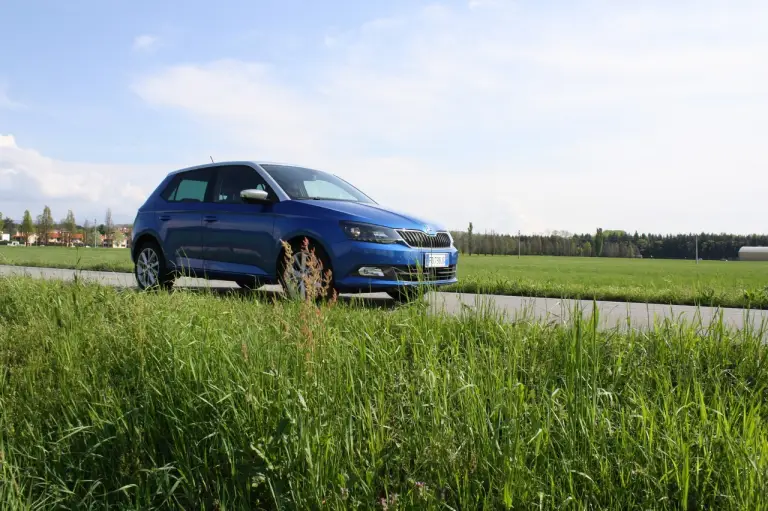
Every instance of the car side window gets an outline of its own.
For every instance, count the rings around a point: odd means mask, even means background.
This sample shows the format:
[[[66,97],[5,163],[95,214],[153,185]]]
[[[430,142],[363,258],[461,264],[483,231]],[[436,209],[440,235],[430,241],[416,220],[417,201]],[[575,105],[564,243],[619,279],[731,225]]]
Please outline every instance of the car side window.
[[[205,202],[210,184],[212,173],[209,169],[202,169],[195,171],[191,171],[180,174],[175,177],[166,189],[161,196],[165,200],[169,202]]]
[[[265,181],[256,170],[248,166],[229,166],[218,169],[218,176],[214,190],[213,201],[217,203],[234,204],[239,204],[244,203],[240,196],[240,191],[248,189],[255,189],[264,190],[273,195],[272,191]]]

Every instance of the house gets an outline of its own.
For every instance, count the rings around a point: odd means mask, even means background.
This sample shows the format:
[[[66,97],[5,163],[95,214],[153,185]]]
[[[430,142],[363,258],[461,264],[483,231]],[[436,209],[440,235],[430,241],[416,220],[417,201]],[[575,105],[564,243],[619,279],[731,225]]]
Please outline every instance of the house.
[[[110,237],[105,237],[102,242],[102,246],[106,248],[127,248],[128,246],[127,238],[123,237],[120,241]]]
[[[47,237],[46,244],[61,244],[62,242],[62,235],[61,231],[55,230],[50,232],[49,232]]]
[[[0,233],[0,242],[9,242],[10,240],[10,234],[4,233]]]
[[[18,241],[20,244],[27,245],[33,245],[37,243],[37,234],[29,234],[25,236],[23,233],[18,232],[12,237],[14,241]]]

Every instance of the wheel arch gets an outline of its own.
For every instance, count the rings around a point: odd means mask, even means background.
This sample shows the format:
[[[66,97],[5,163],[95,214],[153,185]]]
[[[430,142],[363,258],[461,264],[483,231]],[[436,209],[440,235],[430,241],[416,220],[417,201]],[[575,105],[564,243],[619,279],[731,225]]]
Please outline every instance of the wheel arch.
[[[153,242],[159,246],[162,256],[165,257],[163,251],[162,246],[157,235],[151,232],[144,232],[137,237],[133,243],[131,249],[131,256],[134,263],[135,263],[138,252],[142,246],[143,246],[148,242]]]
[[[333,262],[331,253],[323,242],[319,238],[319,237],[310,233],[296,233],[288,236],[286,240],[281,240],[277,253],[277,259],[275,263],[276,276],[279,280],[285,257],[285,249],[281,241],[285,241],[292,246],[296,242],[302,243],[305,238],[312,244],[321,249],[327,257],[330,269],[333,273]]]

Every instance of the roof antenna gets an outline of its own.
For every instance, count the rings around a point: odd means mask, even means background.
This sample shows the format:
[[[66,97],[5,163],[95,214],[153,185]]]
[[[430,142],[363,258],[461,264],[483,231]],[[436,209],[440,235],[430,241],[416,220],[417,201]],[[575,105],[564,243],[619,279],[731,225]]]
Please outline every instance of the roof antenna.
[[[209,159],[210,158],[212,163],[214,163],[214,161],[211,155],[210,157],[209,155]]]

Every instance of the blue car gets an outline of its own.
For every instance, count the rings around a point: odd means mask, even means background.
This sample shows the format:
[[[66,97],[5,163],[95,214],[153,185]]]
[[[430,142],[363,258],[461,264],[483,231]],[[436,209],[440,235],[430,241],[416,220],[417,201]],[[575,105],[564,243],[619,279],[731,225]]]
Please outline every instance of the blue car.
[[[457,283],[458,252],[448,231],[441,227],[384,207],[342,179],[326,172],[293,165],[245,161],[206,164],[171,172],[139,209],[134,222],[131,254],[139,288],[170,287],[180,274],[211,279],[233,281],[246,288],[278,283],[291,292],[306,296],[306,274],[310,271],[302,245],[307,240],[324,270],[331,270],[331,287],[340,293],[386,292],[398,300],[411,296],[414,286],[438,286]],[[283,242],[290,244],[292,257],[288,262]]]

